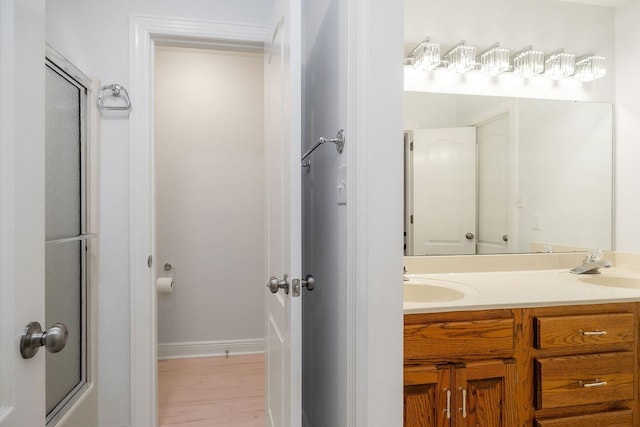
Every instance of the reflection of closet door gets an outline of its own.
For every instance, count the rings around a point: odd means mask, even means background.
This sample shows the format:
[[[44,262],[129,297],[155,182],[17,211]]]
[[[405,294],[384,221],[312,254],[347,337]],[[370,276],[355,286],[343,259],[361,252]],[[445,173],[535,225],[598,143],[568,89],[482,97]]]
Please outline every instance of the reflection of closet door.
[[[413,255],[444,254],[475,254],[476,214],[476,155],[475,128],[471,127],[418,130],[413,131],[414,142],[413,147]]]
[[[478,254],[508,253],[511,234],[509,220],[510,215],[509,202],[509,115],[503,115],[477,126],[478,174],[478,219],[477,250]]]

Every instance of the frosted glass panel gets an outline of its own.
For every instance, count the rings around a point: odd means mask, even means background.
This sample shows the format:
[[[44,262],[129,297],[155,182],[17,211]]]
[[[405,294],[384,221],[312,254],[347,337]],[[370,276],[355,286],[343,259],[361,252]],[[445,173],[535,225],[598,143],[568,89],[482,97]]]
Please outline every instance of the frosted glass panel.
[[[73,240],[62,243],[59,239],[75,239],[84,232],[83,217],[85,199],[83,195],[84,155],[84,110],[86,103],[86,90],[73,81],[64,77],[64,73],[49,63],[46,67],[45,101],[46,105],[46,141],[45,178],[46,238],[45,323],[42,327],[49,328],[59,321],[67,326],[69,334],[65,348],[57,354],[46,352],[46,400],[47,422],[56,422],[69,406],[69,402],[76,397],[86,382],[85,319],[86,261],[85,240]]]
[[[57,322],[65,323],[69,331],[69,336],[66,346],[61,352],[53,354],[46,351],[46,408],[48,414],[82,381],[82,342],[81,338],[83,333],[81,311],[83,297],[82,292],[81,246],[84,246],[84,242],[73,241],[62,244],[46,245],[46,287],[45,291],[46,305],[46,322],[47,328]]]
[[[80,202],[81,187],[80,180],[80,90],[55,71],[47,67],[46,74],[46,239],[49,240],[76,236],[80,234],[81,217]]]

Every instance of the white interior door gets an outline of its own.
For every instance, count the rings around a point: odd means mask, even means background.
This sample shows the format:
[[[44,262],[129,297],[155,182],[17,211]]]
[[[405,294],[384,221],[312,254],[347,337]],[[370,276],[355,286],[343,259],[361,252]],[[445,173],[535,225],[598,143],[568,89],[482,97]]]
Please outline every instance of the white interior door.
[[[272,39],[265,52],[266,92],[266,152],[267,248],[267,272],[274,282],[273,293],[269,287],[265,288],[266,295],[266,409],[267,425],[274,427],[299,427],[301,423],[301,298],[294,296],[294,279],[299,279],[301,272],[301,165],[300,161],[301,113],[301,8],[300,0],[276,0],[273,7]]]
[[[45,425],[45,351],[41,350],[33,358],[23,359],[19,353],[20,336],[28,323],[36,321],[44,326],[45,235],[44,230],[44,94],[45,0],[0,0],[0,134],[0,427],[30,426],[40,427]]]
[[[413,130],[413,255],[448,254],[475,254],[476,214],[476,144],[474,127]]]
[[[509,115],[502,115],[477,127],[478,171],[478,223],[477,250],[478,254],[506,253],[510,252],[510,219],[513,209],[509,193],[510,189],[509,170]]]

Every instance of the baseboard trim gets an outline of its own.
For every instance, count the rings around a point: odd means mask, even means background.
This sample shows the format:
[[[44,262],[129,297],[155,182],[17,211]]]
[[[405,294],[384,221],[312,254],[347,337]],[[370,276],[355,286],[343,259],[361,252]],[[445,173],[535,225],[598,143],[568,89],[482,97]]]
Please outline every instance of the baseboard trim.
[[[157,345],[158,360],[179,358],[204,357],[248,354],[259,354],[264,353],[265,349],[264,339],[246,339],[244,340],[232,340],[210,341],[192,342],[162,343]]]

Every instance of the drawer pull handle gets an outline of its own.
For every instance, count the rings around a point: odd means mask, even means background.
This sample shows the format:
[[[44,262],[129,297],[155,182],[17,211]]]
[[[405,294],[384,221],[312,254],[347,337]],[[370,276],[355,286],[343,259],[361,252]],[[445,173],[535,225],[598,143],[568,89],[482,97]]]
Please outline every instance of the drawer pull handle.
[[[595,381],[591,382],[587,382],[579,381],[580,386],[584,388],[602,387],[607,385],[607,381],[600,381],[599,379],[595,379]]]
[[[446,418],[449,419],[451,418],[451,390],[447,389],[445,389],[446,397],[446,409],[443,411],[446,412]]]
[[[462,412],[462,417],[465,418],[467,417],[467,390],[462,388],[457,389],[460,390],[462,393],[462,408],[458,410],[461,412]]]
[[[608,332],[606,331],[597,330],[595,331],[584,331],[580,330],[580,333],[585,336],[603,336],[608,334]]]

